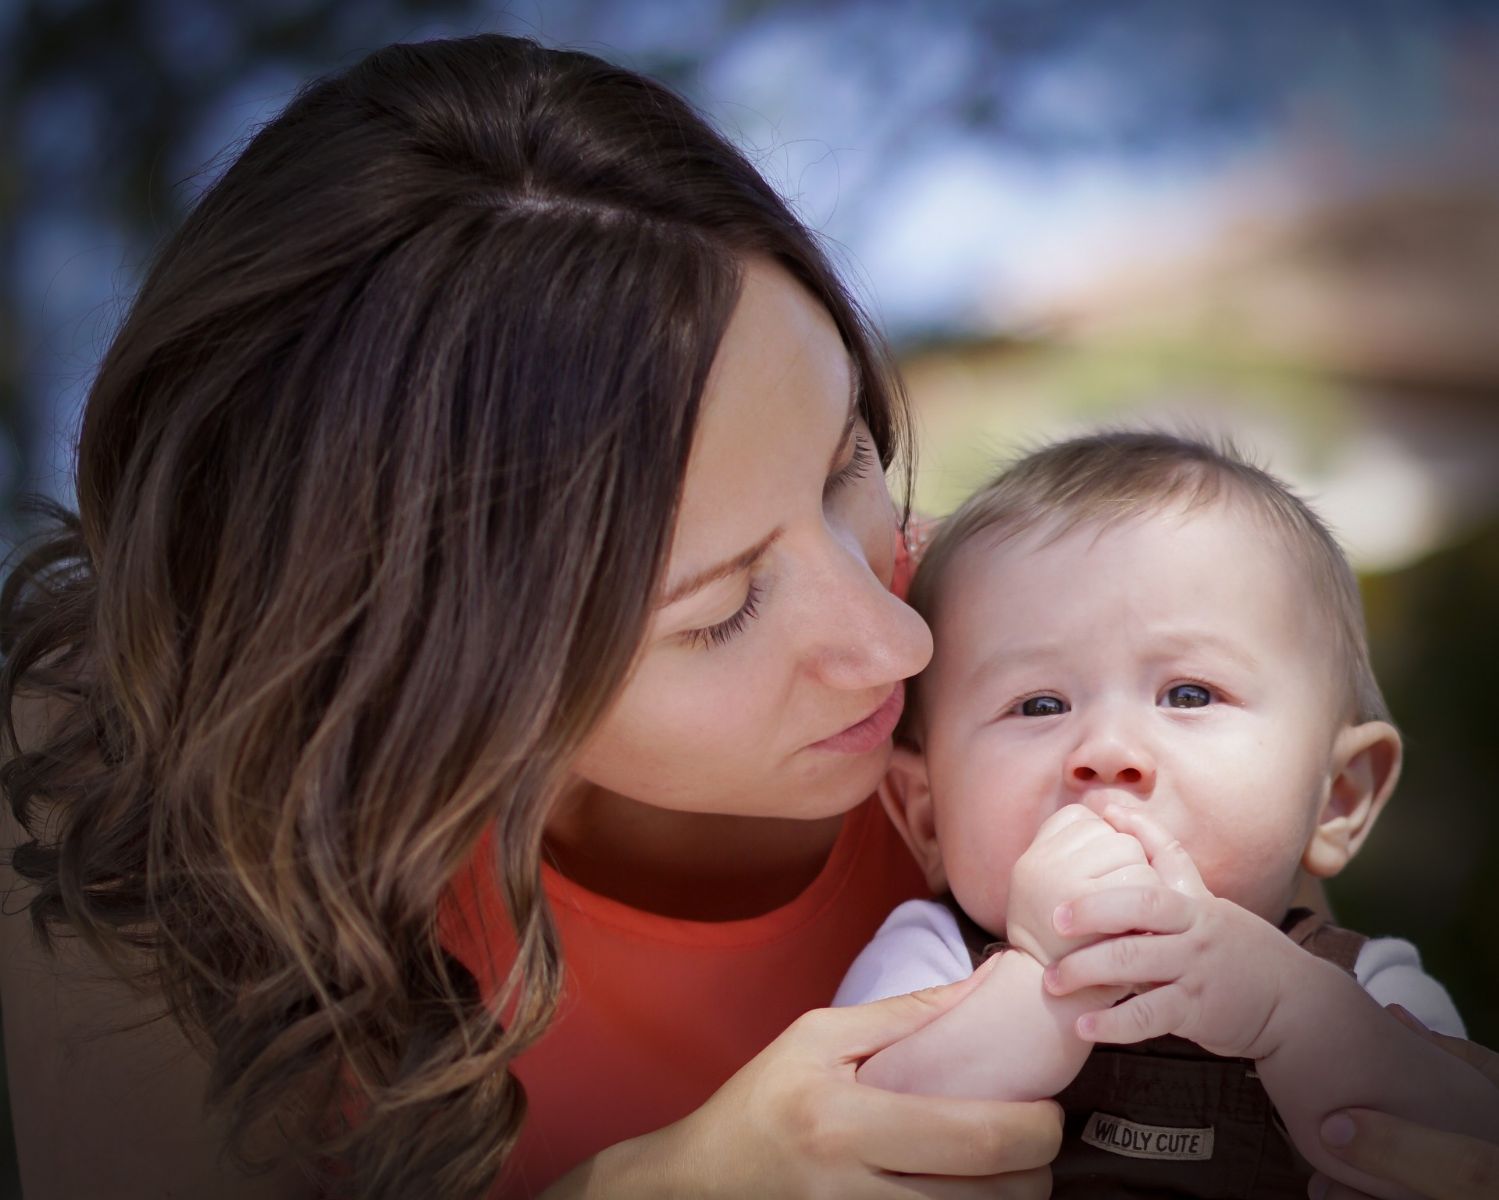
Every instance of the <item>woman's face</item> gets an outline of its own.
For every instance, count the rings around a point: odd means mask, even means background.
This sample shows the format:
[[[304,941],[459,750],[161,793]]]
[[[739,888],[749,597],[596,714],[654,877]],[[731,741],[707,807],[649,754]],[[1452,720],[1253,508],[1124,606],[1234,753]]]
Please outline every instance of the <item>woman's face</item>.
[[[931,636],[919,616],[889,592],[898,533],[895,513],[868,429],[854,407],[852,364],[829,314],[782,269],[768,261],[753,260],[708,379],[663,587],[632,675],[573,768],[581,783],[652,806],[690,812],[813,818],[844,812],[873,791],[886,767],[904,679],[922,670],[931,655]]]

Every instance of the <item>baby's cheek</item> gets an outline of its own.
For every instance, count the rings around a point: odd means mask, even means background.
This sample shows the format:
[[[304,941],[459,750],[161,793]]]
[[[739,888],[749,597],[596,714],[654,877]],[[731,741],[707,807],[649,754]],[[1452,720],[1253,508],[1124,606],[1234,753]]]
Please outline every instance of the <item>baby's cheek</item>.
[[[1208,890],[1216,896],[1229,900],[1277,924],[1283,916],[1294,881],[1295,870],[1300,858],[1299,848],[1278,840],[1258,843],[1248,840],[1229,848],[1215,845],[1207,849],[1196,851],[1187,846]]]
[[[1024,847],[1017,847],[1005,839],[988,839],[971,837],[960,842],[960,848],[953,854],[945,855],[949,885],[960,905],[973,920],[985,929],[999,935],[1005,931],[1010,886],[1014,865]]]

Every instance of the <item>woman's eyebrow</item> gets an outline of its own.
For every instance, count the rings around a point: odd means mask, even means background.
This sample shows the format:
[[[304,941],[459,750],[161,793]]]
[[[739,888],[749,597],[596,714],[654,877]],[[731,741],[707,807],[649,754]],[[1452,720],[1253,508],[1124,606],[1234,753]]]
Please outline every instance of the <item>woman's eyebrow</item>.
[[[751,566],[785,531],[779,526],[757,543],[739,554],[687,577],[669,587],[657,604],[658,609],[668,607],[714,582],[730,576]],[[827,473],[831,475],[836,468],[859,417],[859,372],[856,364],[850,362],[849,408],[842,431],[830,457]]]

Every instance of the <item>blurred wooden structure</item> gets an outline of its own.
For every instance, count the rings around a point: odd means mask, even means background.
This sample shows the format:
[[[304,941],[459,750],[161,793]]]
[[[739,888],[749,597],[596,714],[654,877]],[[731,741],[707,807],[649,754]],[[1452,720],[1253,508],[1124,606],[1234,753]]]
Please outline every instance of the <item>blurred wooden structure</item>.
[[[1284,474],[1319,499],[1362,566],[1384,570],[1416,560],[1499,512],[1499,187],[1491,180],[1443,183],[1311,209],[1274,222],[1229,226],[1202,256],[1099,281],[1084,293],[1026,315],[1020,337],[926,346],[905,357],[907,378],[922,427],[921,501],[943,512],[990,469],[990,460],[1028,442],[1099,420],[1152,419],[1237,432]]]

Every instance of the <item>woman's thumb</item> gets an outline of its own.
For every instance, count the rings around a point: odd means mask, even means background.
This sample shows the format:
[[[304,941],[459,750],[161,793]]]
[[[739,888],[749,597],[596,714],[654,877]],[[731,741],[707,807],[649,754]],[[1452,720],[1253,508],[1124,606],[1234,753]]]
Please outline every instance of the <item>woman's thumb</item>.
[[[974,988],[996,956],[965,979],[871,1002],[840,1008],[822,1010],[808,1016],[822,1018],[817,1023],[828,1039],[827,1048],[846,1061],[861,1060],[913,1033],[952,1007]]]

